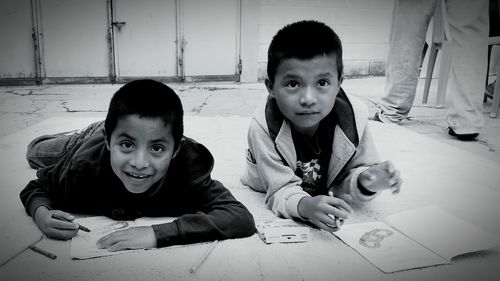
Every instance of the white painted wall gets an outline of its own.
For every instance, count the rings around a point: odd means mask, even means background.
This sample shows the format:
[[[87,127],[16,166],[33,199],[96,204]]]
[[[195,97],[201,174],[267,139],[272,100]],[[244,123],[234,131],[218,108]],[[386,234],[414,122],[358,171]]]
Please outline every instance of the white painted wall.
[[[32,30],[31,9],[29,0],[21,0],[17,1],[0,1],[0,78],[35,78],[34,55],[34,49],[33,40],[31,36]]]
[[[339,35],[343,43],[345,71],[347,75],[383,74],[388,48],[388,39],[394,0],[241,0],[241,14],[240,53],[243,63],[241,81],[252,82],[265,77],[265,69],[267,58],[267,49],[273,35],[285,25],[298,20],[311,19],[322,21],[331,26]],[[38,0],[41,4],[41,16],[43,49],[42,56],[44,67],[41,71],[48,77],[105,77],[109,75],[108,62],[108,51],[106,39],[106,0]],[[117,75],[122,76],[171,76],[174,71],[173,47],[169,47],[173,41],[172,27],[173,21],[171,12],[164,12],[164,21],[156,21],[155,28],[136,29],[141,32],[129,38],[138,42],[126,50],[124,42],[117,42]],[[0,78],[11,77],[33,77],[34,73],[31,31],[30,8],[28,0],[3,2],[0,11],[0,31],[3,35],[0,47]],[[207,63],[199,58],[217,58],[221,56],[232,57],[227,61],[236,62],[234,49],[216,48],[203,52],[203,44],[208,44],[210,40],[229,42],[224,44],[234,44],[234,33],[218,38],[199,18],[212,19],[211,23],[217,23],[235,10],[233,6],[211,9],[210,5],[198,11],[201,15],[194,13],[184,15],[186,32],[199,35],[198,40],[188,39],[188,49],[190,44],[201,48],[191,54],[191,75],[207,75],[219,73],[210,71],[208,66],[220,68],[216,63],[224,60],[217,59]],[[139,12],[129,11],[124,21],[129,20],[121,35],[126,35],[126,29],[132,31],[132,15],[143,15]],[[168,24],[170,28],[166,35],[161,32],[162,28],[156,24]],[[153,44],[156,50],[164,48],[163,57],[150,51]],[[150,0],[149,3],[164,1],[170,3],[168,10],[172,9],[173,0]],[[16,7],[17,14],[10,14],[4,6]],[[137,57],[155,58],[154,63],[148,63]],[[163,16],[162,10],[144,16]],[[125,65],[124,57],[132,61],[127,68],[120,68]],[[125,2],[116,0],[117,10],[120,15],[119,6]],[[238,22],[234,20],[235,27],[225,26],[227,30],[236,29]],[[148,41],[143,38],[162,39],[163,44],[156,40]],[[234,64],[230,63],[228,74],[233,72]],[[147,42],[146,47],[140,47],[140,42]],[[173,64],[167,67],[155,67],[158,63],[163,66]],[[148,5],[148,2],[142,1],[139,5]],[[196,8],[199,4],[188,5]],[[141,62],[149,65],[144,68]]]
[[[275,33],[285,25],[296,21],[312,19],[324,22],[331,27],[339,36],[343,44],[345,71],[347,75],[368,75],[371,67],[382,67],[387,55],[389,35],[394,0],[264,0],[260,0],[259,41],[259,54],[258,58],[260,79],[265,76],[265,66],[267,59],[267,50],[270,42]]]
[[[254,0],[242,0],[241,17],[241,42],[240,46],[241,50],[242,70],[240,77],[240,81],[245,82],[254,82],[258,80],[259,67],[258,63],[259,51],[259,41],[255,39],[259,37],[259,25],[258,20],[260,17],[260,4]]]

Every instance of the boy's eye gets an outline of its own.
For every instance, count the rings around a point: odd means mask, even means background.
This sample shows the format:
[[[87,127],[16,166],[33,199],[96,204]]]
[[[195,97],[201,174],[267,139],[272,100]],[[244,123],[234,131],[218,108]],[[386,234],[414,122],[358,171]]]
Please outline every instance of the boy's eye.
[[[318,85],[322,87],[323,87],[327,86],[331,84],[330,81],[329,81],[325,79],[322,79],[318,81]]]
[[[153,145],[151,148],[152,152],[156,153],[160,153],[164,151],[165,151],[165,147],[161,145]]]
[[[134,144],[132,142],[128,141],[122,141],[121,143],[120,141],[120,146],[123,150],[128,151],[130,151],[134,149]]]
[[[289,81],[284,85],[290,88],[296,88],[300,86],[300,83],[298,81],[293,80]]]

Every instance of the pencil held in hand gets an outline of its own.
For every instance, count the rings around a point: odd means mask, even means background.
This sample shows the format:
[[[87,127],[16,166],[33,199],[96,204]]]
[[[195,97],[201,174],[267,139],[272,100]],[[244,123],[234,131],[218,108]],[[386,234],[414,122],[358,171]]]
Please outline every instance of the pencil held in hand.
[[[63,217],[56,214],[52,214],[51,217],[55,219],[62,220],[62,221],[73,222]],[[79,229],[86,232],[90,232],[90,229],[87,228],[79,224]]]
[[[339,228],[343,225],[344,221],[343,219],[331,214],[328,215],[333,219],[334,219],[335,223],[335,225],[330,225],[328,226]],[[334,196],[332,191],[330,191],[329,190],[328,195],[332,197]]]

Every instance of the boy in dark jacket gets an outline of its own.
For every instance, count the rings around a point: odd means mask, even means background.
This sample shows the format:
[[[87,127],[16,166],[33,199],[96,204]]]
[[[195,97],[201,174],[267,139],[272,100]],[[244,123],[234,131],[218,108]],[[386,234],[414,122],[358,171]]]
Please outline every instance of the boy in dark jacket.
[[[95,123],[79,133],[42,136],[30,143],[27,154],[28,161],[33,168],[38,168],[37,179],[29,182],[20,195],[27,213],[32,216],[38,227],[49,237],[66,240],[76,235],[79,225],[73,222],[74,216],[69,213],[104,215],[117,220],[130,220],[144,216],[174,216],[179,218],[172,222],[144,227],[134,227],[114,232],[100,239],[97,246],[112,251],[169,246],[221,239],[247,237],[255,232],[253,217],[245,207],[219,182],[212,179],[210,175],[214,162],[212,155],[203,145],[183,136],[183,111],[180,99],[167,85],[151,80],[138,80],[126,84],[113,95],[105,121]],[[64,217],[67,221],[52,218],[53,214]]]

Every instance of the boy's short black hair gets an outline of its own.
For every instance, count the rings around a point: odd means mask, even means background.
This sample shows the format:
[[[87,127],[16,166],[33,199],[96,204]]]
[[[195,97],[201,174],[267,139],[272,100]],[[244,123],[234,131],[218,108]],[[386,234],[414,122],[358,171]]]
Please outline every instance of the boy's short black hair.
[[[111,100],[105,122],[105,126],[106,138],[109,143],[111,135],[117,125],[118,120],[123,116],[136,114],[142,117],[160,117],[166,125],[171,123],[172,129],[172,133],[176,149],[179,144],[183,135],[183,108],[179,97],[171,88],[164,84],[154,80],[148,79],[143,79],[130,82],[121,87],[113,96]]]
[[[337,60],[338,79],[341,79],[343,70],[342,49],[341,41],[336,33],[328,26],[324,23],[312,20],[304,20],[287,25],[277,32],[273,38],[269,47],[268,52],[267,72],[269,80],[274,83],[275,74],[281,60],[287,58],[310,59],[318,55],[329,55],[335,53]]]

